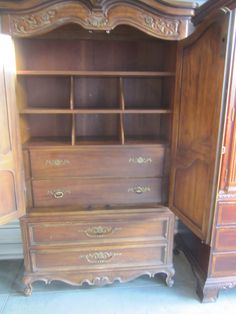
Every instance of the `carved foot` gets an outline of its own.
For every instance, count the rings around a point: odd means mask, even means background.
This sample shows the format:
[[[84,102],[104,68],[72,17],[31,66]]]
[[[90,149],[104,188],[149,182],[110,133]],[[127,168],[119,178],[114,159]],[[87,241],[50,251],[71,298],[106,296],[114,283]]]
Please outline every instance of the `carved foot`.
[[[31,296],[32,294],[32,289],[33,291],[32,285],[32,281],[30,277],[26,276],[24,277],[23,278],[23,283],[25,286],[24,292],[25,296]]]
[[[24,292],[25,296],[31,296],[32,294],[32,286],[33,285],[29,284],[25,287]]]
[[[198,296],[199,297],[201,302],[204,303],[216,302],[217,299],[219,294],[219,288],[213,286],[213,287],[206,286],[202,287],[198,281],[196,292]]]
[[[166,279],[166,283],[168,287],[172,287],[174,284],[174,280],[173,278],[175,274],[175,270],[173,269],[171,269],[167,274]]]

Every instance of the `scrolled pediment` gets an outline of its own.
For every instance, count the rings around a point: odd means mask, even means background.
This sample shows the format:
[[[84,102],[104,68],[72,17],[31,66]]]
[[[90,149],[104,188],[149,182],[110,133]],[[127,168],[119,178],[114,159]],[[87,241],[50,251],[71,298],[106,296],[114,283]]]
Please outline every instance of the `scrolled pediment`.
[[[5,19],[4,28],[8,32],[13,36],[18,37],[28,37],[48,32],[62,25],[70,23],[75,23],[89,30],[99,30],[109,32],[119,25],[127,25],[135,27],[148,34],[163,39],[174,40],[178,40],[187,36],[187,32],[189,21],[193,10],[184,6],[174,7],[166,2],[162,1],[146,0],[132,1],[134,0],[90,0],[86,1],[82,0],[65,1],[59,0],[50,1],[42,0],[38,0],[30,1],[31,5],[29,9],[29,0],[17,1],[22,3],[24,10],[17,10],[17,5],[13,3],[7,7],[3,7],[3,1],[0,1],[0,5]],[[179,13],[182,12],[182,17]]]

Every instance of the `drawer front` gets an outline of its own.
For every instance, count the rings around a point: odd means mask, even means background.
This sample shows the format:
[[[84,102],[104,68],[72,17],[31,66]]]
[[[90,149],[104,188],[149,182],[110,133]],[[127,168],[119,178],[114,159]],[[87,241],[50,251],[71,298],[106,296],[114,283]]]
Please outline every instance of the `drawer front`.
[[[83,219],[76,221],[71,221],[31,223],[28,224],[30,245],[65,245],[78,242],[99,242],[110,241],[115,242],[134,238],[138,241],[154,239],[158,240],[167,241],[169,222],[169,216],[164,216],[158,217],[156,213],[150,213],[146,212],[145,214],[129,214],[119,215],[113,214],[109,217],[100,214],[99,216],[90,218],[92,219]]]
[[[213,255],[212,266],[212,276],[235,276],[236,274],[236,253],[226,253],[222,254],[217,254]]]
[[[220,203],[219,206],[217,224],[220,225],[224,225],[222,224],[229,225],[236,224],[236,203]]]
[[[34,207],[58,207],[78,205],[80,206],[91,207],[97,205],[107,207],[105,206],[132,204],[155,203],[160,203],[162,200],[162,181],[160,178],[148,179],[85,179],[69,178],[71,179],[55,180],[36,180],[32,182],[33,189]]]
[[[216,230],[215,246],[215,250],[220,251],[230,251],[235,250],[236,252],[236,228],[221,228]]]
[[[138,266],[152,266],[164,264],[166,259],[166,246],[159,246],[155,243],[146,243],[144,244],[122,245],[117,245],[98,247],[87,247],[81,248],[75,247],[74,249],[64,250],[50,250],[46,251],[42,250],[32,250],[30,253],[33,271],[51,271],[68,270],[97,269],[106,267],[106,269],[113,268],[131,267]]]
[[[163,147],[151,148],[133,147],[113,147],[111,148],[81,148],[77,150],[71,151],[66,150],[46,151],[32,150],[30,153],[31,158],[32,176],[35,178],[62,176],[90,177],[94,176],[111,177],[148,177],[163,176],[165,150]]]

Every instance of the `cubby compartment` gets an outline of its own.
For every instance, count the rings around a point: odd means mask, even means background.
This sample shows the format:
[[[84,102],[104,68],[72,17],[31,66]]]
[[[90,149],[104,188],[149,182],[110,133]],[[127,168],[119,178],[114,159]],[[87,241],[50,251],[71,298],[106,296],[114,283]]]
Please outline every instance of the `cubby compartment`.
[[[124,125],[125,143],[128,144],[138,143],[142,144],[149,143],[157,144],[162,143],[164,144],[168,142],[169,136],[169,130],[168,125],[165,120],[169,120],[166,115],[156,114],[124,114]]]
[[[119,82],[118,78],[114,77],[105,78],[103,77],[75,77],[74,80],[74,101],[76,109],[119,109]]]
[[[124,99],[125,103],[125,109],[131,110],[135,110],[159,109],[170,110],[171,106],[171,97],[173,93],[173,89],[172,82],[173,78],[169,77],[161,76],[156,78],[150,77],[124,78],[123,80]]]
[[[18,105],[21,111],[32,109],[70,109],[70,78],[65,76],[60,77],[56,76],[18,76],[17,83]]]
[[[81,144],[119,144],[119,114],[79,114],[75,116],[76,144],[80,145]]]
[[[24,115],[20,117],[21,130],[21,134],[22,142],[26,144],[33,145],[66,145],[71,144],[72,117],[69,115],[52,114],[48,115],[42,114],[33,115],[29,114],[30,115]]]

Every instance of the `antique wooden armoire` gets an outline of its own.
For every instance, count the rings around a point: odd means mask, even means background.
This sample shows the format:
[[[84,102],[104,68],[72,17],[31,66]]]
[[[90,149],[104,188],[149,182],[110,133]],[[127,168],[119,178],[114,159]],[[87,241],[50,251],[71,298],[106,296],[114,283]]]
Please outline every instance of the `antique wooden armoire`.
[[[0,134],[0,222],[4,223],[16,217],[20,218],[24,248],[26,294],[31,295],[33,282],[37,280],[49,281],[60,280],[80,286],[84,282],[97,285],[109,284],[117,280],[124,282],[145,274],[152,276],[161,272],[165,273],[167,285],[172,286],[174,271],[172,260],[175,215],[182,221],[177,238],[178,245],[185,253],[194,268],[198,283],[197,292],[203,302],[216,300],[220,288],[230,288],[236,286],[236,133],[235,110],[236,82],[235,41],[236,31],[235,14],[236,0],[210,0],[200,7],[182,2],[158,0],[32,0],[2,1],[0,5],[2,32],[0,44],[1,63]]]

